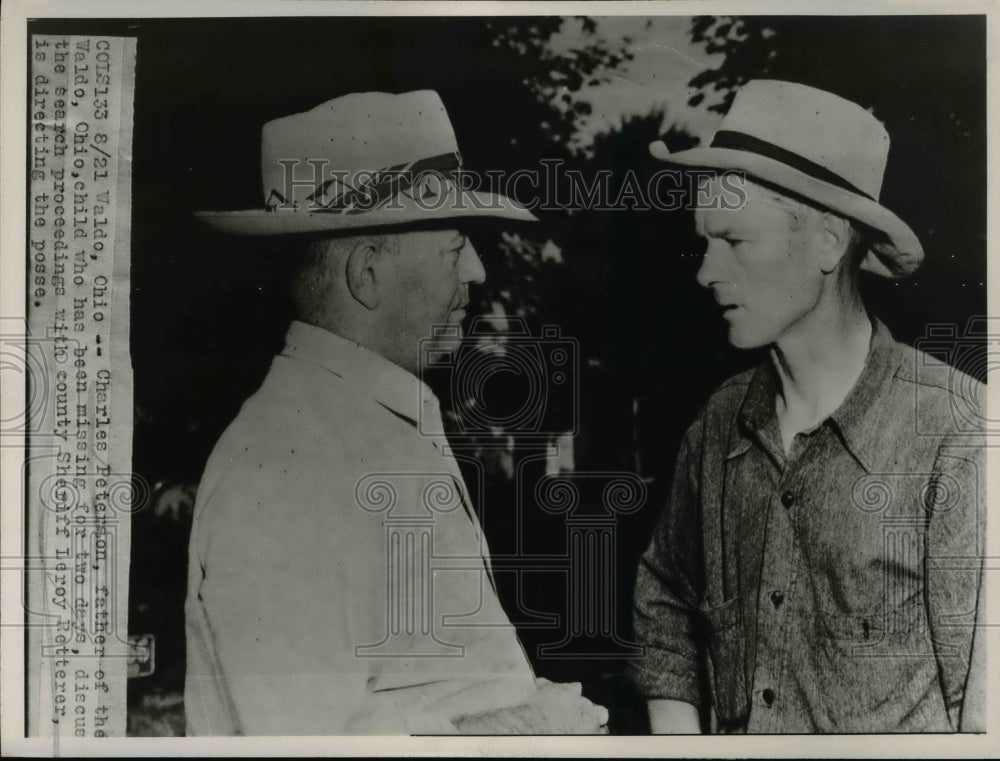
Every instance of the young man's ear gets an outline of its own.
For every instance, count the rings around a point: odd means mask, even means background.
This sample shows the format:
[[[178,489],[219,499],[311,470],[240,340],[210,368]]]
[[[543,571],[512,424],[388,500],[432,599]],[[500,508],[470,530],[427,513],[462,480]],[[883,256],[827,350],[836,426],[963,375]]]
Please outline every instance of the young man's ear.
[[[369,236],[361,236],[352,244],[347,257],[346,266],[346,283],[349,291],[356,300],[370,310],[376,309],[380,304],[379,281],[379,255],[381,251],[381,246],[376,238]]]
[[[821,218],[821,244],[819,250],[821,272],[828,274],[834,271],[847,254],[853,239],[853,232],[850,222],[839,215],[826,211]]]

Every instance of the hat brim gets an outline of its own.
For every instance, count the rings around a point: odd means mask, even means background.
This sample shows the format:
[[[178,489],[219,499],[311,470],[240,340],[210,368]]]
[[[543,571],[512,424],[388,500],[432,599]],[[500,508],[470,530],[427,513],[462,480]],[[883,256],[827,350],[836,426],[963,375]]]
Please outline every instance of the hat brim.
[[[803,198],[858,222],[885,235],[885,240],[875,241],[861,265],[863,269],[887,278],[901,278],[910,274],[918,268],[924,257],[922,245],[910,227],[891,211],[875,201],[848,190],[811,176],[779,161],[754,153],[737,149],[705,147],[671,153],[663,141],[655,141],[648,146],[652,156],[662,161],[676,165],[709,169],[742,171],[749,177],[791,192]]]
[[[495,219],[525,222],[539,221],[530,210],[504,196],[472,191],[463,191],[461,203],[450,197],[437,208],[417,206],[411,203],[384,206],[374,210],[352,213],[299,209],[278,210],[258,209],[231,211],[195,211],[194,216],[211,229],[224,234],[251,236],[272,236],[290,234],[347,231],[358,231],[370,228],[382,228],[448,221]]]

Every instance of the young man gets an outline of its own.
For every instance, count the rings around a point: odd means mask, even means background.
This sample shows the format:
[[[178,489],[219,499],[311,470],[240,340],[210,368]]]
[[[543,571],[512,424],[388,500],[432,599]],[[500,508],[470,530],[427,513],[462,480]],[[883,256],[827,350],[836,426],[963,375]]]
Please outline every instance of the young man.
[[[830,93],[787,82],[753,81],[742,88],[710,145],[670,156],[661,142],[651,145],[652,155],[675,164],[717,170],[699,195],[696,224],[708,245],[696,280],[712,292],[728,325],[729,341],[740,348],[769,347],[769,356],[756,370],[734,377],[716,390],[685,435],[668,501],[639,569],[634,611],[636,629],[648,652],[630,671],[648,702],[653,732],[699,732],[699,713],[707,713],[716,732],[938,732],[983,730],[984,705],[980,690],[968,687],[979,608],[985,501],[983,443],[973,415],[982,385],[893,339],[886,327],[866,310],[858,289],[859,269],[898,278],[916,269],[924,254],[912,230],[878,202],[890,139],[869,112]],[[734,189],[746,202],[733,209]]]
[[[538,682],[493,589],[489,557],[462,475],[448,449],[436,397],[417,376],[423,362],[459,339],[469,287],[486,276],[476,251],[458,228],[466,217],[485,216],[530,220],[532,215],[503,197],[460,196],[455,174],[461,164],[450,123],[436,92],[368,93],[349,95],[264,125],[262,172],[268,209],[200,214],[209,225],[223,232],[246,235],[295,235],[292,291],[297,315],[267,377],[219,440],[200,483],[191,538],[187,604],[187,672],[185,702],[189,734],[308,735],[379,733],[550,733],[599,732],[608,714],[579,695],[579,686]]]

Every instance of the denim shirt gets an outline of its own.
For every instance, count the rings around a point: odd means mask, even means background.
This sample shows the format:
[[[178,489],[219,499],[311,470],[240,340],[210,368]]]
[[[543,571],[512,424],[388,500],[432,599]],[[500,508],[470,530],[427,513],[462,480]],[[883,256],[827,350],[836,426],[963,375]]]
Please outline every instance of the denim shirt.
[[[715,391],[684,437],[669,498],[639,567],[634,608],[635,628],[647,654],[630,665],[630,675],[643,696],[711,705],[712,729],[718,732],[923,732],[982,731],[984,707],[978,688],[967,689],[970,661],[983,662],[974,628],[983,604],[980,587],[985,517],[984,446],[977,407],[985,387],[942,362],[895,341],[883,324],[875,322],[869,354],[860,378],[837,411],[812,430],[796,436],[786,457],[774,409],[778,380],[769,359],[755,370],[732,378]]]

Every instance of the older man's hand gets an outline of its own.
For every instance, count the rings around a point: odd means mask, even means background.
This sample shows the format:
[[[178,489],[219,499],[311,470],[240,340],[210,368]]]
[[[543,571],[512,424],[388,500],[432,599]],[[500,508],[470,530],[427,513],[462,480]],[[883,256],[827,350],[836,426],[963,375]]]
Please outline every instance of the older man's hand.
[[[534,693],[525,701],[517,705],[459,717],[452,722],[460,734],[607,734],[608,710],[583,697],[580,683],[553,683],[541,678]]]

